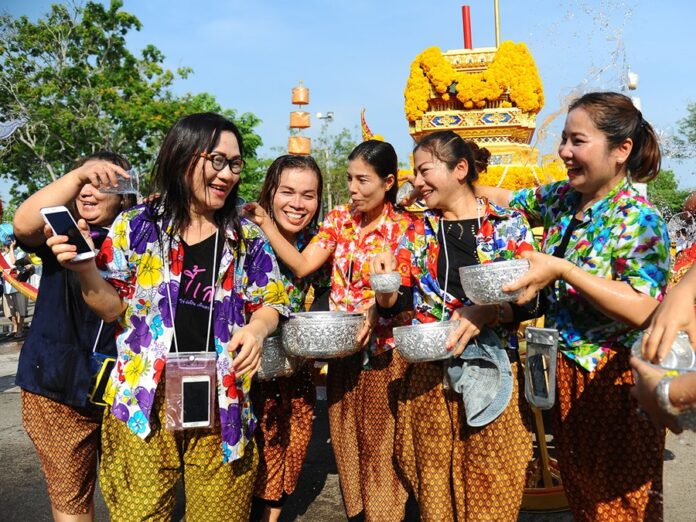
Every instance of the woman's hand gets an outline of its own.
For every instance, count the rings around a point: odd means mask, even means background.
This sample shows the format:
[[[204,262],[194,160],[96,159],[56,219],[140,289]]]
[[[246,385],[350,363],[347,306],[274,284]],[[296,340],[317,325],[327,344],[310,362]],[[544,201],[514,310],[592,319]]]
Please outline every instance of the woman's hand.
[[[630,364],[633,368],[636,376],[636,385],[631,389],[631,393],[638,401],[641,409],[647,413],[655,425],[659,427],[666,427],[675,433],[681,433],[682,429],[677,422],[675,417],[671,416],[661,409],[657,401],[656,388],[659,382],[664,375],[664,371],[652,367],[648,364],[635,357],[631,357]]]
[[[696,347],[696,314],[694,308],[694,291],[687,285],[678,285],[670,290],[653,315],[649,326],[644,332],[642,340],[642,356],[644,360],[660,363],[670,350],[675,339],[678,331],[685,331],[690,339],[692,347]]]
[[[556,280],[562,278],[562,276],[577,266],[566,260],[538,252],[528,251],[522,254],[523,258],[528,259],[530,263],[530,267],[529,271],[516,281],[502,287],[503,291],[511,293],[523,288],[525,289],[517,300],[516,304],[524,304],[532,300],[538,292]]]
[[[238,376],[249,373],[250,377],[256,373],[260,364],[263,339],[258,336],[249,325],[247,325],[236,330],[233,335],[228,344],[227,350],[233,354],[238,351],[233,360],[232,364],[232,368]]]
[[[54,235],[50,225],[45,225],[44,232],[47,238],[46,244],[52,251],[58,262],[65,268],[77,272],[84,272],[90,270],[94,264],[94,259],[92,258],[76,262],[72,261],[77,255],[77,246],[68,243],[69,238],[65,235]],[[94,244],[89,233],[89,227],[84,219],[78,220],[78,228],[92,250],[94,250]]]
[[[392,253],[385,251],[376,254],[372,259],[370,264],[371,272],[375,274],[381,274],[393,272],[397,268],[397,263],[396,259]]]
[[[130,177],[127,171],[117,165],[105,160],[94,159],[88,161],[81,166],[71,172],[78,180],[81,185],[91,184],[96,188],[109,186],[118,187],[118,177],[129,179]]]
[[[254,202],[245,203],[242,208],[242,215],[263,229],[263,227],[271,223],[271,219],[267,213],[259,204]]]
[[[466,306],[456,309],[452,315],[451,320],[459,320],[461,324],[450,335],[447,341],[447,346],[448,350],[453,350],[453,356],[456,357],[462,353],[472,338],[476,337],[484,326],[494,323],[497,319],[497,309],[495,305],[475,305],[471,306]]]
[[[372,305],[364,312],[365,318],[363,325],[360,331],[358,332],[357,339],[361,347],[365,347],[369,342],[372,331],[376,325],[378,318],[375,307],[376,306]]]

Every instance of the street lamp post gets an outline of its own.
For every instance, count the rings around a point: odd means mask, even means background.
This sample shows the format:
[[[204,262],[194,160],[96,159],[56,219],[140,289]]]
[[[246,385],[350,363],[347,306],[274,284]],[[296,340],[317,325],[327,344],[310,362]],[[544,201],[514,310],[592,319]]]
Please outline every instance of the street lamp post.
[[[333,208],[333,202],[331,188],[331,179],[329,165],[330,158],[329,155],[329,148],[328,135],[325,143],[325,147],[324,151],[325,155],[325,175],[326,183],[327,201],[328,205],[326,210],[329,211]],[[320,112],[316,113],[316,119],[324,120],[327,125],[333,120],[334,114],[331,110],[325,113]]]

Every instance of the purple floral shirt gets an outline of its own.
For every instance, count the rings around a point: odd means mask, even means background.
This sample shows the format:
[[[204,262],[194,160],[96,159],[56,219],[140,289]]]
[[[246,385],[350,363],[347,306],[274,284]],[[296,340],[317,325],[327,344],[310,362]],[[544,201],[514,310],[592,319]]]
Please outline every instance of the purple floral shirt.
[[[119,321],[116,340],[118,359],[105,394],[114,416],[127,423],[132,432],[145,439],[151,431],[150,418],[155,393],[172,343],[176,310],[183,267],[183,248],[176,235],[170,242],[166,234],[161,234],[162,242],[158,239],[158,229],[165,228],[150,217],[148,207],[140,206],[123,213],[117,218],[97,257],[97,264],[107,279],[118,291],[127,306]],[[231,367],[235,355],[226,349],[234,328],[244,326],[251,313],[263,306],[271,307],[286,316],[288,298],[281,280],[275,258],[265,237],[259,228],[245,220],[241,220],[245,241],[240,243],[233,229],[227,229],[214,292],[213,313],[214,340],[217,354],[217,390],[222,438],[223,461],[228,462],[242,457],[247,443],[251,438],[256,423],[249,398],[250,379],[248,375],[237,376]],[[239,249],[238,258],[234,248],[238,243]]]

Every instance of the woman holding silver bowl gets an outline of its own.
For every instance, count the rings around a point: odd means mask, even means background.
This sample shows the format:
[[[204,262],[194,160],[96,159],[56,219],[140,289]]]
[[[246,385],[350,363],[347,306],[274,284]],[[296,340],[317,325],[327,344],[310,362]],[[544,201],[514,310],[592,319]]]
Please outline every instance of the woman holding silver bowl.
[[[256,480],[254,507],[251,520],[277,521],[287,498],[295,490],[311,436],[316,397],[311,364],[303,364],[291,375],[255,382],[252,386],[252,402],[258,421],[258,428],[255,434],[259,449],[259,467]],[[322,194],[322,174],[315,160],[310,156],[283,155],[277,158],[268,169],[260,194],[258,205],[272,221],[278,231],[286,240],[302,250],[317,232],[316,219]],[[329,273],[324,268],[305,278],[296,277],[288,267],[279,261],[281,277],[290,301],[290,312],[303,312],[309,288],[314,286],[314,299],[311,309],[320,309],[328,297]],[[252,210],[256,207],[251,203],[248,209]]]
[[[513,259],[534,248],[533,236],[525,218],[518,212],[500,208],[475,195],[473,184],[487,164],[490,153],[450,131],[441,131],[427,135],[414,149],[415,185],[428,208],[422,217],[410,226],[395,252],[379,253],[373,260],[373,271],[382,273],[397,269],[403,278],[400,292],[376,294],[379,314],[386,317],[412,308],[415,312],[414,324],[450,319],[458,321],[451,329],[444,357],[459,357],[474,339],[479,344],[493,342],[489,353],[503,358],[500,372],[508,377],[508,389],[496,391],[497,406],[476,412],[466,393],[461,395],[443,384],[443,366],[440,361],[416,363],[408,366],[398,406],[396,452],[398,461],[418,502],[422,520],[517,520],[525,482],[525,472],[532,453],[529,410],[522,398],[521,373],[516,347],[516,329],[519,322],[535,316],[537,312],[503,302],[478,306],[468,300],[460,285],[458,268]],[[458,359],[450,363],[449,373],[463,371]]]
[[[332,265],[330,304],[331,311],[364,312],[368,317],[359,336],[367,348],[353,355],[329,360],[327,386],[330,430],[347,517],[364,516],[366,521],[399,522],[404,518],[407,495],[402,479],[393,465],[393,443],[396,401],[400,382],[406,367],[405,361],[393,350],[392,323],[399,324],[397,320],[377,318],[373,310],[374,292],[370,285],[370,261],[376,252],[393,250],[411,221],[411,216],[394,208],[397,190],[396,178],[398,166],[396,153],[390,144],[374,139],[359,144],[348,157],[347,180],[352,202],[332,209],[307,247],[300,252],[257,207],[251,217],[263,229],[279,259],[298,277],[306,277],[328,262]]]

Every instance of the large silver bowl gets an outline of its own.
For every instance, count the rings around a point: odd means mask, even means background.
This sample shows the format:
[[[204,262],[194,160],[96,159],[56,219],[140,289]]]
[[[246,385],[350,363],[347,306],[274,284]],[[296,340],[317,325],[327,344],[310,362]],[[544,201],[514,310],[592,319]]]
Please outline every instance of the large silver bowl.
[[[529,270],[529,262],[525,259],[513,259],[515,260],[504,261],[468,266],[459,268],[460,281],[467,298],[478,305],[493,304],[516,300],[524,289],[511,293],[503,292],[502,287],[517,280]]]
[[[427,323],[423,323],[392,328],[397,351],[409,362],[424,362],[442,360],[451,357],[451,351],[447,350],[446,343],[452,329],[456,328],[459,324],[459,320],[450,320]]]
[[[281,329],[283,345],[287,353],[294,356],[317,359],[326,359],[343,357],[359,351],[360,346],[357,340],[357,335],[363,326],[364,318],[363,314],[357,313],[335,312],[304,312],[294,314],[283,324]]]
[[[262,350],[260,366],[256,375],[259,380],[265,381],[280,377],[286,377],[292,375],[301,363],[297,358],[286,354],[282,344],[282,339],[280,335],[275,335],[265,339]]]
[[[669,353],[665,357],[660,365],[655,364],[644,360],[641,353],[642,335],[637,339],[632,348],[632,354],[656,369],[666,370],[667,374],[675,376],[691,373],[696,373],[696,356],[686,333],[679,331]],[[680,425],[685,429],[696,431],[696,407],[682,412],[676,417]],[[634,377],[638,377],[634,370]]]

